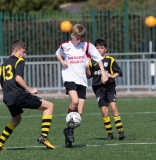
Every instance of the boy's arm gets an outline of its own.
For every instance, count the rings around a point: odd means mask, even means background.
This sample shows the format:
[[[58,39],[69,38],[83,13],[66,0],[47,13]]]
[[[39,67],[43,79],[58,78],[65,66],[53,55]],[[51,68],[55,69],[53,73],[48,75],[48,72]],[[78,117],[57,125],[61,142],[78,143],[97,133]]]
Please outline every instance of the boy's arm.
[[[23,73],[25,65],[25,61],[23,60],[19,60],[21,61],[18,61],[16,68],[15,77],[15,81],[26,91],[31,94],[37,94],[38,92],[36,88],[30,89],[25,82],[23,78]]]
[[[112,75],[107,72],[106,73],[107,77],[111,78],[115,78],[114,79],[119,76],[119,73],[115,73]]]
[[[2,66],[0,66],[0,91],[4,90],[3,89],[1,84],[2,72]]]
[[[61,64],[63,67],[68,67],[68,63],[62,59],[61,55],[57,54],[56,56],[58,60]]]
[[[101,79],[102,83],[106,83],[108,79],[107,75],[106,77],[106,71],[105,73],[104,67],[102,61],[103,58],[98,51],[94,45],[90,43],[89,46],[89,47],[88,51],[90,55],[94,61],[98,62],[99,68],[100,66],[101,74]]]
[[[101,79],[102,83],[106,83],[108,80],[108,78],[104,69],[104,67],[102,61],[101,61],[99,62],[98,62],[101,72]]]
[[[60,45],[60,46],[57,50],[55,55],[56,55],[57,60],[61,63],[62,67],[68,67],[68,62],[63,59],[62,56],[65,56],[62,45]]]
[[[3,90],[1,84],[0,85],[0,91],[2,91]]]
[[[114,79],[119,76],[123,77],[122,76],[122,71],[120,67],[119,66],[115,60],[113,63],[113,64],[112,68],[114,72],[114,74],[112,75],[108,73],[106,73],[107,76],[111,78],[115,78]]]
[[[88,79],[91,78],[91,74],[92,76],[89,64],[90,63],[89,60],[86,66],[86,74]]]
[[[38,92],[36,88],[30,89],[25,82],[21,76],[17,75],[16,74],[15,80],[17,83],[29,93],[32,94],[36,94]]]

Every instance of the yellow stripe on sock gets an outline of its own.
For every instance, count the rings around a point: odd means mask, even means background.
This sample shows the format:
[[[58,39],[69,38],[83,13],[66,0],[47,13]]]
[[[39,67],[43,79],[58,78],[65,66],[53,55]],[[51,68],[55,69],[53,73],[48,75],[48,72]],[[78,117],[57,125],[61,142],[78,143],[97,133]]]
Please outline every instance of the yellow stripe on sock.
[[[121,117],[119,116],[115,116],[114,119],[116,127],[118,131],[119,132],[123,131],[123,125],[122,127]],[[117,122],[118,120],[118,124]]]
[[[106,125],[105,128],[108,129],[106,128],[111,128],[111,123],[110,125]]]
[[[102,118],[104,122],[104,126],[108,134],[109,133],[113,133],[112,128],[111,122],[110,121],[110,117],[109,116],[105,118]],[[106,125],[106,123],[107,123],[107,124]]]
[[[5,141],[6,139],[6,137],[2,136],[0,138]]]
[[[109,116],[105,118],[103,118],[104,123],[105,122],[110,122],[110,117]]]
[[[41,126],[46,125],[50,125],[52,123],[48,122],[45,122],[41,124],[43,125]]]
[[[42,131],[49,131],[49,128],[42,128]]]
[[[52,119],[52,115],[43,115],[42,119]]]
[[[8,126],[7,127],[12,130],[14,130],[15,127],[10,123],[6,125]]]
[[[122,123],[121,123],[114,124],[117,126],[115,127],[122,126]]]
[[[116,121],[121,120],[120,116],[114,116],[114,120]]]
[[[5,131],[4,129],[3,133],[8,136],[10,135],[10,133]]]
[[[52,115],[43,115],[42,118],[42,125],[41,134],[45,137],[47,137],[50,129],[52,119]],[[47,121],[51,120],[50,121],[50,122]],[[45,121],[45,122],[44,123],[44,121]],[[44,133],[45,132],[47,133]]]
[[[0,141],[0,147],[4,146],[3,145]]]
[[[117,130],[119,131],[117,132],[122,132],[123,130],[123,128],[121,128]]]

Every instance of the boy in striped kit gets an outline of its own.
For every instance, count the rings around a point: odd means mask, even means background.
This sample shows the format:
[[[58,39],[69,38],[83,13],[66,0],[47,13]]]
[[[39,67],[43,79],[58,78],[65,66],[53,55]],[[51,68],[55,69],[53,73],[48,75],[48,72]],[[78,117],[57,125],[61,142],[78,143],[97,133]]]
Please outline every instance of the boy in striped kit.
[[[48,148],[51,149],[55,149],[55,147],[51,144],[47,138],[50,128],[52,119],[52,115],[54,106],[53,103],[49,102],[34,95],[38,93],[38,92],[37,88],[30,89],[25,82],[23,78],[23,75],[25,63],[24,58],[26,55],[26,51],[27,47],[25,43],[20,40],[15,40],[12,44],[12,52],[10,57],[4,62],[0,68],[0,88],[3,92],[3,102],[5,103],[9,110],[12,117],[12,118],[11,122],[7,124],[2,133],[0,136],[0,151],[2,151],[6,150],[3,146],[6,141],[12,133],[14,129],[18,126],[21,120],[21,114],[23,113],[23,109],[25,108],[34,109],[38,109],[42,111],[43,112],[42,119],[42,123],[41,134],[38,139],[38,142],[44,145]]]
[[[102,60],[104,69],[108,78],[108,80],[105,84],[101,82],[101,74],[99,66],[93,59],[90,59],[90,61],[87,65],[86,72],[88,78],[89,78],[93,77],[92,86],[94,92],[97,98],[98,104],[98,105],[101,109],[102,117],[106,131],[107,131],[108,135],[106,139],[106,140],[110,140],[113,139],[113,132],[109,114],[108,113],[108,106],[110,106],[111,112],[112,112],[115,124],[118,131],[119,136],[119,140],[123,140],[125,137],[124,131],[123,130],[123,126],[121,120],[121,118],[118,111],[116,103],[116,91],[115,86],[116,88],[115,79],[116,77],[121,76],[122,76],[122,71],[113,57],[105,55],[105,53],[107,50],[107,45],[105,40],[101,39],[97,39],[94,44],[97,49],[103,58]]]

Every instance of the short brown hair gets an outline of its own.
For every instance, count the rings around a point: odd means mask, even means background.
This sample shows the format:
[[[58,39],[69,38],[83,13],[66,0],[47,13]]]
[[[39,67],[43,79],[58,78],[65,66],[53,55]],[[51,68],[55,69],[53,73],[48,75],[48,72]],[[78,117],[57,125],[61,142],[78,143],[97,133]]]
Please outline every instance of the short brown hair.
[[[12,42],[12,52],[16,49],[23,49],[21,48],[26,49],[27,49],[27,47],[25,43],[23,41],[19,40],[14,40],[16,41]]]
[[[75,36],[80,38],[84,38],[85,37],[85,33],[86,31],[84,27],[80,24],[75,24],[72,29],[72,31],[74,35]]]

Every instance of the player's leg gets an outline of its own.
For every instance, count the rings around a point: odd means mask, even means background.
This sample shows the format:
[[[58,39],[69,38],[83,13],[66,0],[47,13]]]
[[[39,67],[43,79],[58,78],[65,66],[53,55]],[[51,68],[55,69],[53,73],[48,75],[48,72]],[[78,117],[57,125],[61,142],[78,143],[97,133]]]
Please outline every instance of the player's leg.
[[[54,106],[53,103],[50,102],[42,99],[34,95],[33,95],[26,93],[25,92],[25,96],[24,94],[22,101],[21,99],[21,104],[22,108],[38,109],[42,111],[43,111],[42,120],[41,134],[38,139],[37,141],[40,143],[44,144],[47,148],[54,149],[56,148],[49,142],[47,138],[50,128],[52,120],[52,115]]]
[[[23,113],[23,112],[20,108],[16,108],[16,106],[12,106],[8,107],[12,116],[13,116],[11,122],[7,124],[2,133],[0,137],[0,151],[4,151],[5,149],[3,147],[4,144],[10,136],[14,130],[16,126],[20,123],[21,119],[21,113]]]
[[[108,137],[107,135],[106,140],[110,140],[113,139],[113,132],[111,123],[110,118],[108,114],[108,106],[102,106],[101,109],[102,115],[103,119],[102,117],[104,124],[104,128],[105,126],[106,132],[108,133]]]
[[[74,83],[76,82],[65,82],[65,84],[64,84],[66,88],[66,94],[68,94],[70,98],[71,102],[68,109],[67,113],[74,112],[78,111],[77,110],[78,102],[77,85]],[[73,128],[68,127],[64,129],[63,132],[65,137],[65,141],[66,147],[70,147],[72,146],[72,142],[74,142],[74,137],[73,132],[74,132]]]
[[[72,83],[71,82],[70,90],[68,90],[68,93],[71,101],[70,105],[68,109],[68,113],[72,112],[76,112],[78,107],[78,97],[77,92],[78,91],[74,90],[73,91],[71,87],[73,87],[73,89],[74,89],[77,87],[73,85],[77,85]],[[68,127],[66,128],[65,128],[63,132],[64,132],[65,137],[65,141],[66,147],[70,147],[72,146],[72,142],[74,142],[74,129],[69,127]]]
[[[104,124],[104,126],[108,135],[108,136],[104,139],[109,140],[113,139],[113,134],[112,127],[109,115],[108,114],[108,106],[107,93],[107,89],[103,87],[105,86],[102,85],[100,86],[97,87],[97,86],[93,88],[93,90],[96,95],[98,103],[99,108],[101,108],[102,117]]]
[[[71,102],[68,109],[68,113],[72,112],[76,112],[78,108],[79,98],[78,100],[78,95],[76,90],[71,90],[68,92]]]
[[[83,112],[84,104],[85,106],[86,94],[86,87],[82,85],[78,85],[78,90],[77,91],[79,100],[78,105],[78,112],[82,117]]]
[[[119,136],[119,140],[121,140],[125,138],[124,129],[123,131],[123,126],[120,115],[119,114],[116,104],[116,102],[111,102],[110,104],[110,108],[113,115],[116,128],[118,130]]]
[[[66,94],[68,94],[70,98],[71,102],[68,109],[68,113],[77,111],[78,100],[77,87],[76,83],[74,82],[65,82],[64,85],[66,88]]]
[[[114,93],[110,93],[108,97],[109,98],[110,108],[113,115],[116,128],[118,131],[119,136],[119,140],[121,140],[125,138],[125,135],[123,130],[123,126],[120,115],[119,114],[116,103],[116,93],[114,90]]]
[[[65,85],[67,93],[68,93],[71,100],[71,103],[68,109],[68,113],[72,112],[76,112],[75,111],[80,113],[81,116],[82,114],[82,113],[84,105],[85,100],[84,100],[86,97],[86,87],[81,85],[78,85],[73,82],[66,82]],[[64,129],[64,134],[66,139],[65,142],[67,147],[71,147],[72,143],[73,141],[74,143],[74,129],[69,127]]]
[[[77,112],[82,116],[85,103],[85,99],[79,99],[78,108]]]
[[[70,104],[75,104],[70,107],[70,112],[69,111],[68,109],[68,113],[70,113],[72,111],[76,111],[82,116],[84,106],[86,97],[86,87],[81,85],[78,85],[76,84],[75,88],[73,84],[73,89],[77,89],[77,91],[72,90],[68,92],[71,99],[71,101],[72,103]],[[69,127],[65,129],[64,132],[64,133],[66,137],[66,145],[67,147],[71,147],[72,143],[73,141],[74,143],[74,128],[71,128]]]
[[[41,134],[39,138],[38,137],[38,142],[44,144],[47,148],[54,149],[56,148],[51,144],[47,138],[50,130],[50,128],[52,121],[52,116],[54,107],[53,103],[50,102],[43,99],[41,101],[42,103],[40,107],[38,109],[43,111],[42,121]]]
[[[8,123],[4,129],[0,137],[0,151],[6,150],[3,148],[3,146],[6,141],[10,136],[15,128],[15,126],[14,126],[10,123]]]
[[[66,138],[65,142],[67,147],[71,147],[72,146],[72,142],[74,142],[74,128],[71,128],[69,127],[64,129],[64,134]],[[68,113],[69,113],[72,112],[77,111],[82,117],[82,115],[85,102],[85,99],[79,99],[79,104],[78,102],[77,110],[73,110],[71,111],[70,109],[70,112],[69,111],[68,109]]]
[[[50,127],[52,122],[52,118],[54,106],[53,103],[50,102],[43,99],[41,100],[42,104],[41,105],[38,109],[43,111],[42,120],[41,135],[45,138],[47,138],[49,133]]]

